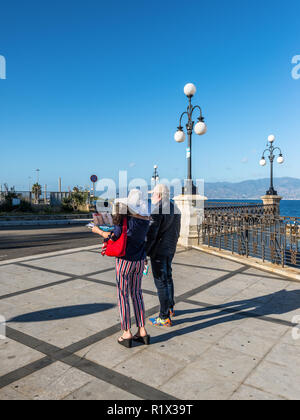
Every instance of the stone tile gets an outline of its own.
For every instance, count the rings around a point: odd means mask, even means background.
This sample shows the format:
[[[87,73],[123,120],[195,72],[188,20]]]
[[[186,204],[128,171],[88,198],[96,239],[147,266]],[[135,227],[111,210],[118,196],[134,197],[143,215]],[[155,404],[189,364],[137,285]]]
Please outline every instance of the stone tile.
[[[160,387],[160,390],[168,393],[182,400],[228,400],[238,386],[238,383],[216,374],[203,368],[197,363],[190,364],[176,375],[172,377],[172,380],[164,383],[164,385]]]
[[[208,350],[210,351],[205,352],[199,360],[191,365],[193,365],[195,369],[205,369],[214,375],[226,377],[229,382],[242,382],[250,373],[258,363],[257,357],[250,356],[232,349],[227,349],[216,344]]]
[[[67,396],[64,400],[113,400],[117,401],[124,400],[141,400],[138,397],[112,385],[97,379],[90,382],[85,385],[76,391]]]
[[[255,268],[250,267],[247,271],[246,273],[249,275],[253,275],[258,278],[263,279],[278,280],[286,282],[286,284],[291,282],[288,280],[284,279],[278,275],[276,274],[265,271],[259,270]]]
[[[14,383],[11,387],[29,398],[36,400],[60,400],[79,389],[86,384],[94,380],[94,378],[74,368],[72,368],[60,362],[57,362],[20,380]]]
[[[235,350],[239,352],[261,358],[265,356],[275,344],[277,338],[271,338],[261,337],[255,334],[255,330],[249,331],[244,331],[242,326],[234,329],[221,339],[218,344],[222,347]]]
[[[231,396],[230,400],[261,400],[259,401],[266,400],[284,400],[286,399],[260,390],[249,386],[242,385],[238,390],[234,392],[235,393]]]
[[[157,293],[157,290],[155,285],[151,268],[149,269],[148,275],[143,277],[142,286],[143,290],[148,290]],[[177,285],[177,280],[175,286],[175,289]],[[176,289],[176,295],[177,293],[178,295],[177,291]]]
[[[49,318],[48,320],[38,322],[10,322],[9,325],[15,329],[39,339],[60,347],[68,346],[100,331],[116,324],[119,322],[119,317],[117,308],[112,306],[107,310],[89,315],[88,314],[79,316],[72,317],[69,311],[82,311],[81,306],[70,308],[51,308],[48,314],[54,314],[54,319]],[[58,314],[61,314],[62,319],[55,319],[56,309]],[[33,318],[39,316],[39,312],[33,312]],[[63,311],[68,309],[66,316]],[[31,315],[27,313],[25,317]]]
[[[181,301],[176,307],[176,316],[174,320],[174,326],[178,329],[180,334],[187,338],[200,339],[204,339],[210,342],[216,342],[226,335],[230,331],[240,325],[245,320],[238,315],[221,312],[220,309],[211,309],[189,304]]]
[[[231,283],[231,285],[227,284],[227,280],[223,283],[221,283],[199,293],[194,295],[192,298],[193,300],[198,301],[204,302],[213,305],[217,304],[222,304],[230,301],[231,302],[240,301],[236,297],[239,293],[248,287],[241,282],[236,282],[235,284]]]
[[[7,339],[5,340],[0,340],[0,358],[1,362],[0,367],[0,377],[8,373],[40,359],[45,356],[39,352],[12,340]]]
[[[262,278],[259,282],[257,282],[245,290],[241,292],[241,297],[240,295],[238,301],[244,300],[249,301],[255,304],[257,301],[264,304],[270,302],[276,298],[281,300],[283,292],[289,284],[286,281],[274,280]]]
[[[31,400],[31,398],[25,396],[18,392],[10,386],[8,386],[1,389],[0,390],[0,401],[16,401]]]
[[[144,300],[145,308],[146,311],[151,309],[154,307],[159,306],[159,301],[158,296],[156,296],[148,295],[144,293],[143,296]],[[131,311],[132,315],[134,314],[133,310],[132,308]],[[132,307],[132,305],[131,304],[131,309]]]
[[[283,342],[279,342],[266,357],[266,361],[280,365],[285,366],[291,371],[295,370],[295,372],[298,371],[300,378],[299,353],[299,347],[291,345]]]
[[[300,289],[300,285],[299,281],[293,281],[292,283],[292,280],[286,288],[287,291],[296,291],[295,297],[298,299],[298,296],[300,292],[299,293]]]
[[[20,304],[16,305],[10,302],[2,300],[0,300],[0,314],[5,317],[6,321],[14,317],[18,316],[31,310],[31,309],[30,305],[22,305],[21,301]]]
[[[239,292],[246,289],[246,288],[254,285],[258,282],[261,281],[261,277],[253,274],[251,274],[248,270],[241,273],[237,274],[232,277],[228,279],[223,283],[219,284],[222,285],[227,285],[235,289]]]
[[[12,285],[7,285],[3,284],[0,280],[1,293],[0,291],[1,295],[0,296],[3,297],[12,293],[12,291],[14,292],[15,290]]]
[[[55,286],[45,289],[28,293],[24,295],[7,299],[5,302],[16,306],[21,303],[24,305],[30,305],[34,309],[39,310],[63,307],[76,306],[90,304],[108,303],[116,304],[116,294],[114,290],[108,286],[99,285],[97,288],[92,284],[83,280],[76,280],[70,283]]]
[[[60,290],[55,288],[60,286],[51,286],[46,289],[34,291],[32,292],[28,292],[24,294],[12,297],[5,299],[5,303],[9,303],[9,304],[17,306],[21,305],[24,306],[30,306],[42,309],[42,308],[46,309],[52,307],[55,301],[57,307],[59,303],[64,303],[64,297],[59,294],[55,297],[51,296],[52,290]]]
[[[80,325],[76,325],[73,320],[73,322],[68,324],[66,323],[62,323],[59,328],[56,327],[41,331],[37,335],[35,330],[31,331],[38,336],[37,338],[48,343],[58,347],[63,348],[82,340],[94,334],[97,331],[92,330]]]
[[[121,363],[126,361],[145,349],[145,347],[141,345],[133,343],[135,344],[131,349],[127,349],[121,346],[117,343],[117,339],[121,336],[121,332],[85,348],[77,353],[76,354],[81,357],[89,360],[93,362],[104,366],[108,368],[113,368]]]
[[[89,300],[96,301],[102,300],[104,298],[108,298],[115,299],[116,295],[115,289],[109,286],[105,285],[92,283],[85,280],[78,279],[66,284],[59,285],[53,288],[47,289],[46,294],[53,300],[60,296],[63,301],[70,301],[77,302]]]
[[[116,287],[115,270],[112,271],[96,274],[88,277],[95,280],[103,281],[111,283],[112,286]]]
[[[279,280],[265,279],[264,277],[249,275],[247,270],[246,272],[240,273],[219,284],[216,285],[194,296],[193,299],[203,301],[212,304],[230,303],[234,306],[242,308],[244,307],[255,308],[263,303],[270,301],[276,297],[276,293],[281,292],[289,283]]]
[[[195,323],[193,324],[191,321],[190,325],[183,325],[180,329],[180,333],[187,339],[192,338],[198,340],[205,340],[213,343],[218,341],[234,328],[233,322],[238,322],[227,316],[224,318],[220,317],[216,318],[212,318]]]
[[[42,339],[44,337],[48,337],[49,333],[49,332],[52,328],[52,324],[43,322],[31,323],[16,323],[12,322],[11,324],[10,321],[7,325],[15,330],[33,337],[38,339]]]
[[[114,259],[110,258],[105,258],[95,253],[87,252],[65,255],[61,255],[43,259],[36,260],[28,262],[31,266],[35,266],[49,269],[53,269],[61,272],[66,273],[77,275],[81,275],[107,269],[107,268],[114,267]]]
[[[18,266],[14,264],[1,267],[0,274],[0,285],[1,295],[9,294],[25,290],[32,288],[66,279],[68,276],[54,274],[45,272],[38,270],[25,267]]]
[[[299,385],[300,381],[300,373],[298,368],[297,371],[287,369],[286,366],[278,365],[264,360],[253,373],[249,376],[245,382],[245,384],[258,388],[266,392],[288,399],[299,400],[300,398],[300,389]]]
[[[167,341],[164,341],[163,336],[159,337],[151,337],[151,348],[157,352],[167,357],[171,356],[175,356],[175,358],[184,362],[192,362],[196,360],[212,346],[212,342],[204,339],[194,339],[190,337],[188,338],[184,336],[175,336]],[[162,340],[159,339],[162,338]]]
[[[298,347],[298,350],[300,350],[300,327],[295,328],[294,333],[293,330],[294,328],[290,327],[291,328],[288,328],[286,333],[282,338],[281,342],[284,343],[288,344],[291,346]],[[297,334],[298,339],[293,338],[293,334]]]
[[[253,334],[256,336],[266,339],[270,339],[275,340],[282,336],[285,332],[289,330],[289,327],[275,323],[270,322],[257,318],[246,318],[244,322],[240,325],[244,332],[249,336]]]
[[[129,359],[117,365],[114,369],[116,371],[134,379],[142,382],[153,387],[158,387],[169,380],[174,375],[182,369],[186,365],[181,361],[156,353],[153,349],[144,347],[145,350],[139,352]]]
[[[239,263],[235,262],[222,258],[207,254],[207,253],[195,250],[190,250],[186,253],[176,255],[174,261],[182,262],[186,264],[197,265],[199,266],[204,265],[205,267],[216,268],[228,271],[233,271],[238,269],[244,266]]]

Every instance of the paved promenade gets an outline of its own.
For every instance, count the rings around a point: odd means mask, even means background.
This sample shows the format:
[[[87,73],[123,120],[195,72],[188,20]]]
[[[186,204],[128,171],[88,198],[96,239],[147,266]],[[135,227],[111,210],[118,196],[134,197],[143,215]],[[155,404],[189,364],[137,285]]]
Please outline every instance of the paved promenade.
[[[253,268],[194,250],[179,249],[175,257],[174,272],[177,299],[176,316],[173,329],[158,329],[148,325],[153,344],[148,347],[136,344],[132,349],[126,349],[115,343],[120,333],[114,276],[114,260],[102,257],[95,249],[88,249],[42,256],[12,263],[0,262],[0,313],[7,319],[7,338],[0,341],[0,400],[13,399],[103,399],[107,400],[152,399],[300,399],[300,368],[299,363],[300,341],[292,339],[293,317],[300,314],[300,284]],[[151,272],[144,280],[144,295],[148,316],[156,314],[159,309]]]

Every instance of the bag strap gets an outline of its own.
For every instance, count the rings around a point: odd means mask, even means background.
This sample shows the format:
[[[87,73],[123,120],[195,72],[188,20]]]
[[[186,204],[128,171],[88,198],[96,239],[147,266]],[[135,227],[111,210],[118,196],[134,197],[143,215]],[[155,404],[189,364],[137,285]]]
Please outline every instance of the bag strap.
[[[126,234],[127,236],[127,231],[128,225],[127,220],[127,216],[124,217],[124,218],[122,230],[122,234]]]

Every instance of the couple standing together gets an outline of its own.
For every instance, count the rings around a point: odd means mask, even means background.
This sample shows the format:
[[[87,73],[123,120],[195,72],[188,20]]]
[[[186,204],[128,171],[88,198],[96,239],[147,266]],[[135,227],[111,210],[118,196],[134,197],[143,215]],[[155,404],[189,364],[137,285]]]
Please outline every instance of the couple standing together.
[[[127,199],[116,200],[113,212],[114,231],[110,234],[94,226],[93,232],[107,239],[117,240],[121,236],[124,218],[127,218],[127,235],[126,252],[124,257],[116,258],[116,276],[118,292],[118,299],[123,335],[118,339],[119,344],[130,348],[133,340],[146,344],[150,344],[150,338],[145,328],[145,309],[142,290],[142,280],[147,256],[150,256],[153,275],[160,303],[160,313],[158,317],[149,319],[151,324],[160,327],[172,327],[171,317],[174,316],[174,285],[172,277],[172,263],[180,233],[181,216],[175,204],[171,201],[168,186],[159,183],[154,189],[152,196],[152,203],[154,208],[150,217],[148,211],[148,204],[143,200],[141,190],[132,190]],[[131,296],[138,330],[134,337],[131,332],[131,324],[129,296]]]

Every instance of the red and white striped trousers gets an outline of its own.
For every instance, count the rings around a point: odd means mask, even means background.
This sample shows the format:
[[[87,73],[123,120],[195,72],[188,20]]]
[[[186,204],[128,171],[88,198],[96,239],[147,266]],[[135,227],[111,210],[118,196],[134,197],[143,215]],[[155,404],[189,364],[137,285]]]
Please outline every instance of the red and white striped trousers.
[[[138,261],[129,261],[117,258],[116,259],[116,275],[118,295],[118,300],[120,313],[121,325],[122,330],[127,330],[131,328],[130,304],[129,299],[129,294],[131,297],[135,315],[136,323],[138,327],[145,327],[145,310],[142,289],[141,287],[145,262],[144,260]]]

